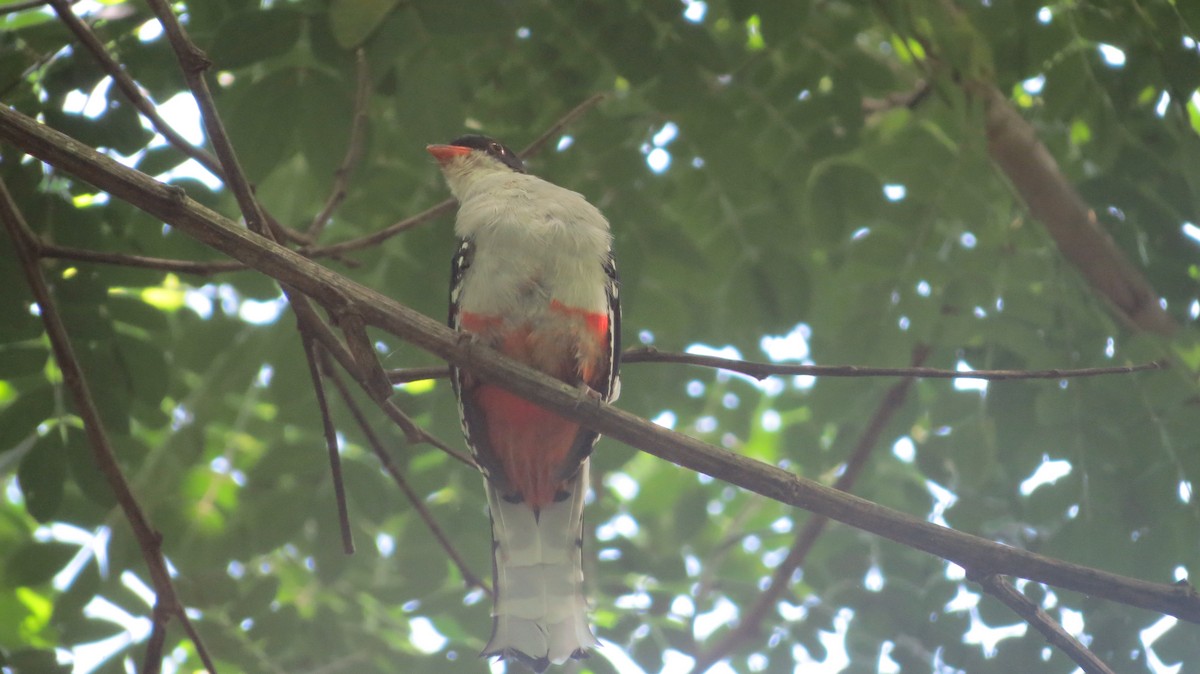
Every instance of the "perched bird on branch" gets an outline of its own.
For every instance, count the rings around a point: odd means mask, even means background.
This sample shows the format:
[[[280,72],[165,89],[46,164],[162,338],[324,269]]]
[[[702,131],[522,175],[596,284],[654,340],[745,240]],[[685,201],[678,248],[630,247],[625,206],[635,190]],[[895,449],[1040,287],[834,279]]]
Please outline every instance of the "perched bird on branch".
[[[607,219],[580,195],[529,174],[520,158],[502,144],[484,136],[470,135],[426,148],[436,159],[459,206],[455,228],[460,245],[453,259],[449,325],[527,365],[611,402],[617,397],[620,317],[617,280]],[[465,436],[484,477],[492,525],[494,560],[493,634],[481,655],[517,659],[539,673],[570,658],[582,658],[598,643],[587,620],[582,569],[582,520],[590,454],[599,434],[455,367],[452,376]]]

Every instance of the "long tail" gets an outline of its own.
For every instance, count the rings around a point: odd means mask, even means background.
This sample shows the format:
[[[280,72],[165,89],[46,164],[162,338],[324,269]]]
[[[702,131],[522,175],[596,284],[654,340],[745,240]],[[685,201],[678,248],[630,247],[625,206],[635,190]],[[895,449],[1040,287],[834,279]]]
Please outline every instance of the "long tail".
[[[561,664],[569,658],[587,657],[587,649],[599,645],[588,624],[582,574],[582,513],[588,478],[589,461],[585,460],[575,478],[566,483],[566,498],[544,506],[538,517],[526,503],[508,503],[485,479],[492,523],[494,562],[494,584],[493,633],[481,656],[486,657],[516,658],[537,672],[543,672],[550,663]]]

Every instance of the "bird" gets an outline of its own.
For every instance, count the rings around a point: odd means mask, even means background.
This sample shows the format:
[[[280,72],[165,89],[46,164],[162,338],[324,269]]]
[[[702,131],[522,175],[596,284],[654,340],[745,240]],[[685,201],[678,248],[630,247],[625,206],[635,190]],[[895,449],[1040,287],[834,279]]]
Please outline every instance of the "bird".
[[[452,260],[449,325],[474,341],[611,403],[619,395],[620,307],[610,225],[604,215],[581,195],[530,174],[519,156],[497,140],[473,133],[428,148],[459,205],[454,228],[458,246]],[[550,665],[586,657],[599,644],[588,621],[582,569],[584,500],[589,483],[589,458],[599,434],[460,368],[450,367],[464,436],[484,477],[493,541],[493,631],[480,656],[519,661],[540,674]]]

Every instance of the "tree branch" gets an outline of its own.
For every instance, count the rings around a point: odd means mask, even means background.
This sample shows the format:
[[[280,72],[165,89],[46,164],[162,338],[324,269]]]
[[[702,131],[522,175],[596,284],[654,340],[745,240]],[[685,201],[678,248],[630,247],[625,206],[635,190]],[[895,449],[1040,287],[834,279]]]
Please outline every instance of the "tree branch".
[[[742,618],[739,625],[728,632],[712,647],[697,654],[691,673],[702,674],[734,650],[742,642],[754,637],[769,613],[787,590],[794,572],[802,566],[807,556],[830,521],[826,516],[812,516],[797,534],[787,556],[773,572],[768,586]],[[833,488],[845,492],[850,491],[874,450],[885,427],[902,406],[915,379],[909,378],[898,382],[888,389],[862,433]],[[925,361],[931,350],[928,346],[920,345],[913,350],[912,362],[915,369]]]
[[[311,240],[315,241],[330,221],[334,213],[348,195],[349,181],[355,167],[362,158],[368,119],[367,108],[370,97],[370,73],[364,50],[360,48],[356,52],[356,92],[354,102],[354,111],[346,153],[340,165],[335,171],[335,178],[331,192],[324,205],[307,229],[306,236]]]
[[[339,254],[372,246],[450,212],[455,206],[456,202],[452,199],[447,199],[422,212],[404,219],[366,236],[329,245],[305,249],[306,254],[312,257],[321,257]],[[524,159],[537,154],[544,146],[547,141],[607,97],[602,93],[593,95],[567,113],[517,155]]]
[[[154,105],[142,92],[139,86],[117,61],[113,58],[88,25],[75,14],[70,6],[79,0],[46,0],[54,9],[60,19],[92,55],[95,60],[114,82],[127,99],[173,147],[197,161],[207,169],[219,177],[223,175],[221,166],[213,156],[189,142],[161,117]]]
[[[562,133],[564,129],[584,115],[601,102],[607,98],[607,94],[602,92],[593,95],[568,112],[521,151],[517,153],[523,160],[539,153],[551,139]]]
[[[341,379],[332,368],[331,364],[326,361],[324,365],[327,374],[334,384],[355,421],[380,462],[451,560],[455,564],[468,587],[478,587],[490,596],[492,592],[491,588],[471,571],[469,567],[419,496],[410,485],[387,451],[360,408]]]
[[[316,339],[306,331],[304,322],[298,319],[298,328],[304,348],[314,392],[322,420],[323,431],[327,449],[344,554],[353,555],[355,548],[348,509],[335,426],[331,417],[318,359]]]
[[[1098,294],[1105,298],[1122,318],[1139,329],[1168,336],[1177,330],[1177,324],[1159,303],[1159,296],[1139,269],[1133,265],[1098,221],[1095,214],[1063,174],[1056,161],[1028,123],[992,83],[964,83],[966,90],[982,98],[985,107],[988,149],[993,161],[1006,175],[1033,216],[1043,223],[1062,253],[1080,272]]]
[[[854,366],[826,366],[765,363],[678,352],[663,352],[651,347],[635,347],[622,352],[621,365],[637,363],[671,363],[692,365],[735,372],[761,380],[774,375],[857,378],[862,377],[908,377],[922,379],[980,379],[992,381],[1081,378],[1165,369],[1169,367],[1167,360],[1134,365],[1093,368],[1028,370],[985,370],[959,371],[923,367],[885,368]],[[449,368],[432,367],[394,369],[386,373],[393,385],[426,379],[448,378]]]
[[[945,64],[954,70],[954,81],[970,96],[982,101],[984,107],[988,152],[994,164],[1004,173],[1031,214],[1045,226],[1061,252],[1079,271],[1097,293],[1107,301],[1121,320],[1138,329],[1162,335],[1171,335],[1179,326],[1160,304],[1159,296],[1144,275],[1126,256],[1100,224],[1095,214],[1067,178],[1030,123],[1024,119],[992,81],[965,75],[958,69],[964,64]],[[909,55],[929,74],[943,62],[934,42],[926,35],[917,38],[927,54],[923,57]],[[938,4],[947,17],[960,27],[960,36],[975,31],[966,15],[953,1],[944,0]],[[877,0],[874,5],[894,32],[902,33],[886,2]]]
[[[4,182],[0,179],[0,217],[12,241],[19,262],[37,305],[62,377],[82,421],[96,463],[108,482],[137,540],[156,595],[156,607],[161,604],[163,611],[179,619],[186,627],[190,627],[190,621],[176,592],[161,550],[162,537],[152,526],[133,493],[120,467],[87,384],[86,378],[38,263],[36,243],[28,226],[16,205]],[[194,637],[193,643],[205,667],[214,674],[216,670],[202,641]]]
[[[1012,586],[1005,577],[993,573],[979,578],[970,578],[982,586],[987,593],[998,599],[1041,633],[1051,645],[1062,651],[1084,670],[1085,674],[1115,674],[1112,670],[1091,651],[1071,635],[1056,621]]]
[[[146,0],[149,6],[159,20],[176,55],[182,72],[189,88],[200,110],[202,123],[219,160],[226,185],[234,195],[247,226],[250,231],[266,236],[269,230],[262,211],[240,164],[217,109],[204,75],[211,65],[211,61],[190,39],[171,8],[162,0]]]
[[[796,476],[777,467],[726,451],[670,430],[596,400],[580,400],[578,389],[520,364],[462,337],[439,322],[342,276],[293,251],[255,235],[190,199],[180,190],[128,168],[11,109],[0,107],[0,136],[43,161],[75,175],[157,217],[193,237],[297,289],[329,307],[351,303],[366,321],[517,395],[626,444],[676,464],[779,501],[949,560],[976,574],[997,573],[1021,577],[1200,623],[1200,595],[1192,587],[1147,582],[1042,556],[936,525]]]
[[[74,248],[41,242],[41,257],[65,259],[159,270],[168,272],[192,274],[207,276],[222,272],[244,270],[247,266],[235,260],[192,261],[150,257],[132,254],[106,252]]]

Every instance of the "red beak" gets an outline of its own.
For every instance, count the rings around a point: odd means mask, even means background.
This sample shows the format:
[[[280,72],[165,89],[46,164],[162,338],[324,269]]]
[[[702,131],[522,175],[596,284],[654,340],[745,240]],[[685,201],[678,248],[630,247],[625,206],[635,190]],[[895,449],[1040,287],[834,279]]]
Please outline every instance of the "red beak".
[[[428,145],[426,149],[438,162],[439,164],[444,165],[457,157],[465,156],[471,152],[471,148],[453,145]]]

